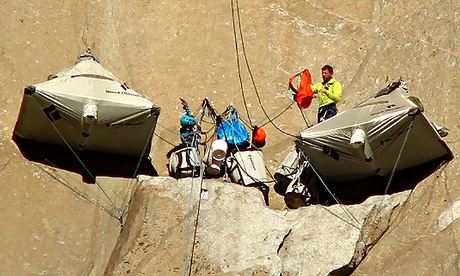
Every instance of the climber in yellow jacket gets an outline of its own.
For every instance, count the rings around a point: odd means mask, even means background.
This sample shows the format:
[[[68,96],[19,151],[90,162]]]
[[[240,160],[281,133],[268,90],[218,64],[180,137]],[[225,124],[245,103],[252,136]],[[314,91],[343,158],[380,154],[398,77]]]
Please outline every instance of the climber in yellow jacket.
[[[319,82],[311,85],[311,87],[316,96],[319,100],[318,119],[318,123],[323,121],[336,115],[338,111],[336,104],[341,100],[342,94],[342,86],[340,82],[333,78],[333,67],[329,65],[324,65],[322,68],[322,74],[323,82]]]

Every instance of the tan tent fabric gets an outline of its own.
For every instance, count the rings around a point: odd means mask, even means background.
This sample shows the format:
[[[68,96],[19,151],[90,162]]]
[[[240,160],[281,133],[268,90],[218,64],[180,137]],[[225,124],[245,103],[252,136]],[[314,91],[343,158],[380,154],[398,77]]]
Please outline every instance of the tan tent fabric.
[[[352,109],[339,113],[334,117],[301,132],[295,143],[309,159],[311,163],[321,176],[327,181],[337,182],[363,178],[379,175],[386,176],[392,171],[400,151],[402,151],[397,170],[417,166],[438,158],[452,159],[452,153],[435,128],[422,112],[422,108],[416,105],[410,98],[406,90],[400,87],[388,94],[370,99]],[[362,140],[353,143],[352,138],[355,133],[354,139]],[[409,135],[404,145],[404,140],[408,131]]]
[[[156,106],[137,92],[129,88],[110,72],[102,67],[96,59],[90,55],[83,55],[80,61],[76,64],[59,72],[55,77],[45,82],[30,86],[25,89],[18,120],[14,132],[18,137],[46,143],[64,146],[69,145],[75,149],[82,150],[89,150],[136,156],[149,154],[152,135],[161,109]]]

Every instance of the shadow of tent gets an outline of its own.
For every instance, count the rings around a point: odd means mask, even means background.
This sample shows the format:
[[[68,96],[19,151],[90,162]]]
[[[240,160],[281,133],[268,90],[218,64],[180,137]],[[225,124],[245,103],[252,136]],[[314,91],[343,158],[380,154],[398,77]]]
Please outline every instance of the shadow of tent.
[[[327,183],[329,190],[344,204],[357,204],[361,203],[371,196],[380,195],[384,195],[391,176],[387,176],[385,177],[374,177],[361,180],[346,182]],[[412,189],[416,187],[416,185],[436,171],[444,162],[452,160],[444,157],[424,164],[396,172],[393,177],[386,193],[391,195],[392,194]],[[336,202],[324,186],[316,179],[319,196],[318,197],[318,204],[331,205],[336,204]]]
[[[57,168],[81,174],[83,182],[94,184],[96,176],[106,176],[115,177],[132,178],[140,174],[154,176],[158,176],[158,174],[148,158],[143,158],[139,161],[139,157],[110,154],[90,151],[75,151],[81,163],[77,158],[73,152],[69,148],[50,145],[20,138],[13,134],[13,140],[16,144],[24,157],[31,161],[40,163]]]

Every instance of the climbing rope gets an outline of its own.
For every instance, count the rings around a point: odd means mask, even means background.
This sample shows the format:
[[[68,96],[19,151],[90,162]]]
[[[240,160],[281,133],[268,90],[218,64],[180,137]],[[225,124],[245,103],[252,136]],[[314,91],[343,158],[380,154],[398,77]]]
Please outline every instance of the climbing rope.
[[[294,101],[290,101],[285,107],[281,107],[283,108],[281,112],[276,111],[269,116],[267,120],[266,118],[265,122],[258,124],[260,128],[270,123],[270,120],[273,121],[275,120],[287,111],[294,103]],[[272,115],[276,113],[279,113],[274,116]]]
[[[311,127],[311,125],[308,120],[308,119],[302,111],[302,109],[298,106],[300,112],[303,118],[305,123],[307,126],[307,128]]]
[[[94,198],[89,195],[84,193],[79,190],[73,185],[72,185],[61,176],[58,177],[54,175],[50,172],[44,168],[33,163],[32,162],[33,165],[38,167],[39,169],[43,171],[52,178],[69,189],[80,197],[86,200],[95,206],[99,208],[105,212],[109,215],[118,220],[119,218],[118,210],[115,208],[111,209],[105,206],[100,203]],[[51,161],[47,159],[43,159],[47,162],[52,166],[56,167],[56,165],[51,162]]]
[[[315,174],[318,178],[322,184],[328,192],[333,198],[336,202],[349,218],[353,220],[359,225],[359,222],[349,209],[341,202],[329,188],[326,184],[325,182],[319,174],[311,163],[310,164],[310,165]],[[359,229],[360,227],[351,222],[349,223],[355,227],[355,228]]]
[[[198,223],[200,211],[201,201],[201,194],[203,182],[203,175],[204,171],[200,168],[200,173],[199,177],[201,178],[200,185],[198,204],[198,208],[197,212],[193,226],[193,235],[190,240],[191,215],[193,202],[193,192],[195,180],[196,179],[195,175],[195,171],[196,167],[192,165],[192,177],[190,189],[188,195],[188,210],[190,210],[189,217],[185,220],[187,220],[187,225],[185,226],[184,237],[184,244],[185,242],[184,249],[185,250],[184,257],[184,275],[191,275],[191,270],[193,261],[193,257],[195,245],[196,236],[198,228]],[[191,249],[189,242],[191,239]]]
[[[174,147],[175,145],[175,144],[169,141],[164,138],[163,138],[160,136],[155,132],[154,131],[154,135],[160,139],[161,140],[170,145]]]
[[[399,212],[395,215],[394,219],[392,219],[388,228],[388,233],[391,233],[397,227],[395,226],[399,225],[403,220],[404,219],[396,220],[401,217],[403,218],[407,216],[413,209],[414,208],[403,208],[406,205],[408,205],[414,195],[414,191],[415,187],[410,190],[410,191],[408,195],[404,201],[399,209]],[[416,205],[433,187],[437,186],[436,184],[439,182],[440,178],[439,179],[440,176],[444,171],[449,163],[444,161],[435,169],[439,172],[436,174],[435,185],[430,185],[429,188],[424,191],[419,198],[420,199],[414,199]],[[447,175],[444,179],[444,183],[446,183],[447,182],[446,177],[447,179]],[[449,198],[449,201],[452,205],[452,200],[453,199]],[[404,209],[406,209],[406,212],[402,213]]]
[[[385,188],[384,195],[386,195],[388,191],[390,185],[392,181],[393,177],[395,173],[401,157],[404,149],[411,130],[413,126],[415,118],[416,117],[412,117],[412,120],[411,120],[407,130],[406,131],[406,135],[405,135],[403,143],[397,157],[388,181]]]
[[[195,219],[193,235],[192,241],[192,245],[188,266],[188,270],[186,268],[183,272],[188,271],[188,275],[192,275],[192,268],[194,255],[196,242],[197,233],[198,229],[199,219],[201,208],[202,199],[203,185],[204,179],[201,175],[201,178],[199,190],[199,196],[198,200],[197,211]]]
[[[250,114],[248,108],[244,91],[244,88],[241,73],[241,68],[239,55],[239,51],[237,35],[235,21],[238,20],[238,24],[240,24],[240,17],[238,4],[238,0],[232,0],[231,0],[232,18],[233,31],[235,47],[238,77],[240,85],[241,92],[244,105],[250,124],[252,125],[251,122]],[[238,13],[237,14],[237,19],[235,19],[235,7],[234,9],[235,4],[233,3],[236,1],[237,9]],[[243,46],[243,38],[241,35],[241,39]],[[243,47],[243,54],[244,52],[244,45]],[[238,26],[241,28],[241,25]]]
[[[125,207],[122,211],[121,217],[124,218],[132,200],[132,191],[137,189],[137,185],[132,185],[133,180],[135,179],[140,168],[142,161],[145,157],[145,154],[154,133],[155,124],[152,124],[149,133],[142,150],[138,158],[138,161],[132,177],[128,185],[129,186],[128,191],[126,194],[127,198],[126,200],[126,198],[122,201],[125,203]],[[140,181],[136,181],[137,184]],[[133,188],[136,187],[136,189]]]
[[[236,20],[238,24],[238,28],[241,40],[242,50],[243,55],[250,78],[259,104],[264,114],[270,123],[280,132],[284,134],[292,137],[296,137],[296,136],[283,130],[276,125],[270,117],[264,107],[261,100],[254,78],[252,71],[250,67],[245,48],[244,36],[243,36],[241,24],[241,18],[239,4],[239,0],[232,0],[231,3],[232,12],[233,30],[236,52],[238,69],[238,73],[240,82],[241,90],[245,107],[248,117],[249,124],[252,130],[253,126],[249,115],[249,111],[247,107],[246,100],[243,87],[241,75],[241,71],[239,57],[239,51],[237,37],[237,32],[235,22]],[[237,16],[235,18],[235,12]]]
[[[308,161],[310,166],[312,170],[320,181],[323,186],[336,202],[349,218],[357,223],[357,225],[351,222],[349,223],[352,225],[356,228],[359,229],[359,222],[353,214],[348,209],[339,199],[329,188],[326,184],[322,177],[320,175],[309,160],[307,156],[306,157],[302,150],[300,152],[302,155],[303,159]]]
[[[119,216],[118,215],[118,219],[120,219],[122,213],[121,212],[116,206],[112,200],[96,179],[91,173],[84,163],[80,158],[78,155],[70,145],[63,135],[51,121],[48,117],[49,116],[45,116],[48,121],[56,132],[67,147],[72,153],[76,159],[84,169],[85,171],[91,178],[109,201],[117,211]],[[32,100],[38,109],[41,110],[41,108],[39,104],[35,98],[31,96]]]

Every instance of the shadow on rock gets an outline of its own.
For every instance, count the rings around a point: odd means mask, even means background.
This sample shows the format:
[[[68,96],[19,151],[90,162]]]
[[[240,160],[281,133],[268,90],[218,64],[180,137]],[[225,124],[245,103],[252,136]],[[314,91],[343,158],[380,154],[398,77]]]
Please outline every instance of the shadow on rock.
[[[312,171],[307,169],[301,174],[299,182],[286,186],[281,182],[277,182],[274,186],[274,190],[279,194],[284,196],[284,201],[289,208],[294,209],[312,204],[319,204],[328,206],[336,204],[338,199],[343,204],[359,204],[363,202],[368,198],[372,196],[398,193],[404,191],[413,189],[419,183],[432,174],[444,164],[452,159],[444,157],[421,165],[396,172],[391,179],[390,175],[383,177],[376,177],[344,182],[332,182],[326,183],[327,188],[323,183]]]
[[[140,174],[154,176],[158,176],[157,170],[153,166],[148,158],[143,158],[140,161],[138,157],[131,156],[127,156],[96,152],[90,151],[74,151],[75,154],[68,148],[50,145],[20,138],[13,135],[13,140],[16,144],[24,157],[30,161],[41,163],[46,165],[80,174],[82,177],[83,182],[93,184],[97,176],[121,177],[126,178],[132,178]]]
[[[357,204],[361,203],[371,196],[397,193],[415,188],[416,185],[432,174],[442,166],[447,161],[445,158],[441,158],[428,163],[396,172],[390,182],[390,175],[385,177],[374,177],[356,181],[331,183],[327,184],[330,191],[344,204]],[[323,185],[316,179],[319,194],[318,201],[319,204],[332,205],[337,203]]]

